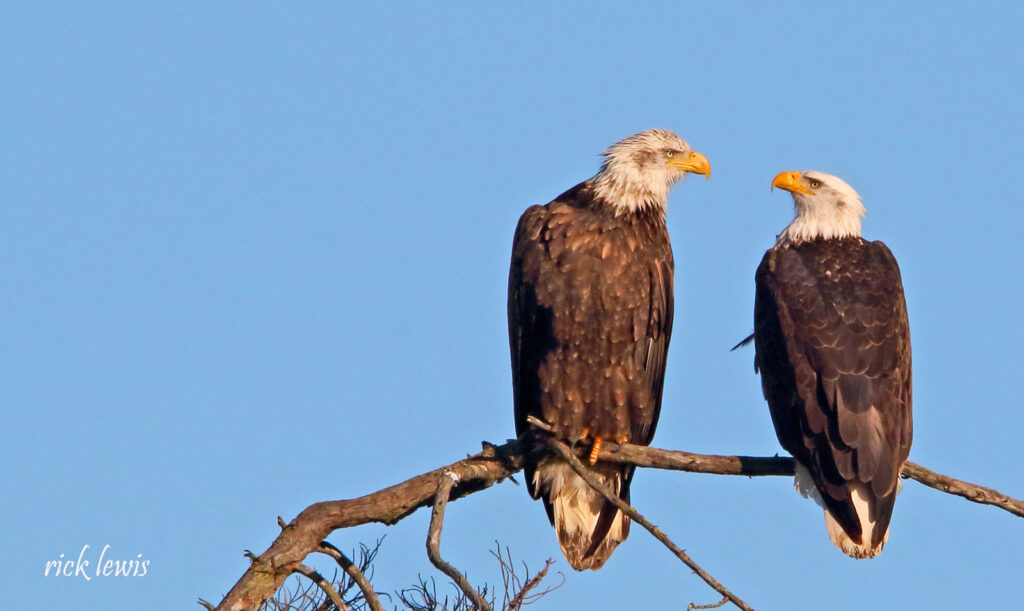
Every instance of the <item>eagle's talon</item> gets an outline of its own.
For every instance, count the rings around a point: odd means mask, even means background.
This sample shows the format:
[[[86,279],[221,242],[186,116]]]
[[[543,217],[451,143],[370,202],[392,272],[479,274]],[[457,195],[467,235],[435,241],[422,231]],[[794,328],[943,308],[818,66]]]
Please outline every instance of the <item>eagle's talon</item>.
[[[589,463],[592,467],[597,461],[598,457],[603,441],[602,438],[599,437],[594,439],[593,445],[589,457]]]

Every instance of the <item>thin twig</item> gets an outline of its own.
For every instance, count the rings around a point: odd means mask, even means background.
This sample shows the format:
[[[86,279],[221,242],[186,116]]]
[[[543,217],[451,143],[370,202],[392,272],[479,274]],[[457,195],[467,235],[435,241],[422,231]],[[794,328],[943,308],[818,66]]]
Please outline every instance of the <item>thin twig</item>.
[[[1020,517],[1024,517],[1024,501],[1015,499],[990,488],[960,480],[936,473],[918,464],[907,461],[902,470],[903,475],[937,490],[961,497],[976,503],[993,505]]]
[[[506,611],[515,611],[510,608],[510,593],[520,589],[521,581],[515,571],[510,551],[507,546],[505,552],[508,557],[507,563],[503,556],[500,542],[496,541],[496,551],[490,552],[498,561],[503,587],[503,609]],[[527,569],[527,577],[530,575]]]
[[[305,576],[318,585],[323,592],[327,595],[335,606],[341,611],[350,611],[347,605],[328,580],[324,578],[321,574],[314,569],[303,564],[300,564],[292,570],[294,572]]]
[[[215,611],[216,607],[211,603],[200,597],[197,602],[209,611]]]
[[[372,611],[384,611],[382,606],[372,586],[365,576],[355,564],[339,549],[327,541],[322,541],[318,550],[316,550],[332,557],[344,571],[356,584],[360,588],[364,598]]]
[[[547,436],[547,444],[560,456],[593,488],[614,504],[631,519],[638,523],[646,529],[711,587],[734,603],[738,607],[746,611],[752,611],[752,608],[704,570],[658,528],[650,522],[595,478],[569,448],[552,436]]]
[[[529,592],[541,583],[554,561],[549,558],[545,563],[545,565],[534,577],[527,580],[519,591],[508,604],[507,611],[518,611],[521,607],[531,602],[527,600]],[[553,589],[548,589],[537,594],[536,596],[542,596],[550,592]]]
[[[550,557],[545,563],[544,568],[531,578],[528,565],[524,562],[522,563],[526,578],[525,584],[516,573],[513,560],[508,546],[505,547],[505,555],[503,556],[501,542],[495,541],[497,550],[490,553],[498,560],[504,589],[504,596],[503,607],[504,611],[519,611],[521,607],[529,605],[564,585],[564,574],[559,573],[562,577],[562,583],[531,594],[530,591],[537,587],[546,576],[554,562]]]
[[[703,605],[699,605],[693,602],[690,603],[687,608],[687,611],[713,609],[718,608],[722,606],[730,599],[726,596],[716,603],[707,604]]]
[[[493,611],[490,606],[468,581],[465,576],[442,558],[439,549],[445,509],[452,489],[459,477],[452,471],[446,471],[440,476],[431,517],[426,544],[428,557],[433,565],[452,579],[473,603],[479,611]]]

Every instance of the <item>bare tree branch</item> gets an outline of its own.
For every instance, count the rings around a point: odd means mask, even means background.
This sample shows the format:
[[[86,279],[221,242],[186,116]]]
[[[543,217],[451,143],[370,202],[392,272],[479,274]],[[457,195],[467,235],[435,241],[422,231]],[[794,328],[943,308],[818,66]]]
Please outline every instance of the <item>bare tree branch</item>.
[[[497,447],[486,443],[483,451],[465,459],[356,499],[315,503],[304,510],[288,525],[269,548],[256,559],[221,602],[217,609],[235,611],[255,611],[264,600],[273,596],[294,568],[310,553],[316,550],[331,531],[372,522],[394,524],[421,507],[431,505],[436,492],[438,478],[446,469],[455,472],[461,481],[452,488],[451,498],[455,499],[487,488],[519,471],[522,467],[523,456],[519,442],[514,440]]]
[[[545,562],[545,566],[533,577],[528,579],[522,586],[518,593],[508,602],[507,611],[519,611],[521,607],[529,604],[535,600],[549,593],[560,586],[549,588],[531,595],[528,593],[541,583],[554,561],[550,558]]]
[[[431,506],[436,494],[438,477],[447,469],[458,475],[460,481],[453,486],[450,501],[487,488],[519,471],[523,464],[525,441],[513,440],[499,446],[486,443],[481,453],[356,499],[315,503],[304,510],[287,526],[269,548],[254,560],[239,580],[218,606],[219,610],[256,611],[264,600],[273,596],[291,572],[309,554],[319,549],[320,544],[332,531],[372,522],[394,524],[421,507]],[[752,476],[793,474],[793,459],[786,457],[757,457],[705,455],[640,446],[606,442],[598,459],[633,464],[637,466],[705,473]],[[1003,509],[1024,518],[1024,501],[1012,498],[991,489],[936,474],[907,461],[902,474],[935,489]]]
[[[446,595],[442,598],[438,593],[434,576],[427,579],[420,576],[418,584],[400,591],[396,592],[399,602],[407,609],[411,611],[475,611],[472,603],[460,589],[453,583],[448,583],[455,591],[457,596],[450,600]]]
[[[545,566],[537,574],[531,578],[529,568],[524,561],[523,566],[526,578],[525,583],[517,576],[509,547],[505,546],[505,556],[503,557],[501,544],[496,541],[496,551],[491,552],[499,562],[504,590],[503,610],[508,611],[519,611],[521,607],[529,605],[564,585],[565,580],[562,572],[562,583],[531,593],[542,581],[546,576],[554,561],[550,558],[545,562]]]
[[[621,499],[594,476],[568,447],[553,436],[547,436],[547,442],[550,448],[561,457],[595,490],[602,494],[608,500],[614,504],[631,519],[640,524],[662,543],[688,567],[710,586],[745,611],[753,611],[752,608],[709,574],[694,561],[665,534],[632,507]]]
[[[726,596],[716,603],[701,605],[691,602],[687,607],[687,611],[696,610],[701,610],[718,608],[722,606],[727,602],[729,602],[729,598]]]
[[[261,606],[260,611],[319,611],[334,607],[328,595],[314,582],[308,579],[302,579],[301,574],[293,573],[294,579],[289,579],[275,595]],[[344,593],[339,586],[345,585],[337,582],[336,590],[344,600]],[[289,582],[294,583],[294,589],[290,590],[288,586]]]
[[[599,460],[653,468],[722,475],[763,476],[777,475],[790,476],[794,474],[794,460],[789,457],[762,457],[715,455],[707,455],[628,444],[605,442],[599,455]],[[937,490],[965,498],[975,503],[992,505],[1020,517],[1024,517],[1024,501],[1013,498],[990,488],[939,474],[908,460],[901,470],[902,476]]]
[[[318,551],[332,557],[359,588],[371,611],[383,611],[383,608],[372,586],[363,573],[341,550],[325,540],[321,542]],[[370,552],[366,552],[364,547],[365,554],[369,556]],[[367,559],[372,560],[372,556]],[[375,555],[376,550],[372,553]]]
[[[1024,517],[1024,501],[1012,498],[993,489],[953,478],[936,473],[918,464],[907,461],[902,470],[902,475],[915,480],[927,486],[946,493],[962,497],[976,503],[993,505],[1020,517]]]
[[[359,590],[372,611],[384,611],[373,585],[370,584],[370,580],[359,569],[343,552],[327,541],[321,541],[317,552],[330,556],[352,580],[355,584],[359,586]],[[377,551],[369,552],[364,547],[364,555],[368,556],[367,561],[372,561]],[[381,540],[377,540],[378,548]]]
[[[630,464],[642,467],[710,474],[748,476],[794,476],[795,461],[790,457],[760,457],[725,455],[707,455],[628,444],[619,445],[612,442],[604,442],[598,459],[602,461]]]
[[[306,577],[315,583],[328,597],[335,606],[341,611],[350,611],[347,605],[328,580],[323,577],[319,572],[312,568],[303,564],[300,564],[293,569],[294,573],[300,574]]]
[[[451,471],[444,471],[441,476],[438,485],[430,522],[426,544],[428,557],[434,566],[451,578],[454,582],[473,603],[479,611],[493,611],[491,607],[487,602],[468,581],[465,576],[442,558],[439,547],[441,531],[443,526],[444,514],[448,499],[453,487],[458,480],[457,475]]]

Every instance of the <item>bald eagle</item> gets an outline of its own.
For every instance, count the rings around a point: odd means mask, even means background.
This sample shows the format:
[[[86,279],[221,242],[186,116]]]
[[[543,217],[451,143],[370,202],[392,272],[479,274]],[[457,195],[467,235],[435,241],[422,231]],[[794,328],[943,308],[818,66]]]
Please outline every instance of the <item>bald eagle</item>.
[[[829,537],[838,548],[853,558],[875,557],[885,545],[902,467],[908,456],[912,439],[911,347],[907,312],[898,263],[881,241],[870,242],[861,238],[861,221],[865,211],[858,194],[843,180],[823,172],[781,172],[771,185],[792,192],[797,214],[764,256],[756,273],[755,330],[756,363],[779,442],[797,461],[796,487],[803,495],[812,497],[823,507]]]
[[[508,315],[516,429],[518,436],[531,429],[526,419],[530,414],[549,424],[561,441],[590,444],[592,466],[603,440],[650,444],[658,420],[673,311],[673,258],[665,222],[668,191],[688,172],[709,175],[709,161],[671,131],[654,129],[631,136],[609,147],[599,172],[544,205],[531,206],[521,217],[514,236],[509,280]],[[599,569],[628,533],[629,520],[562,461],[537,451],[524,467],[530,496],[542,499],[565,556],[575,570]],[[605,484],[628,502],[632,467],[598,463],[593,468]]]

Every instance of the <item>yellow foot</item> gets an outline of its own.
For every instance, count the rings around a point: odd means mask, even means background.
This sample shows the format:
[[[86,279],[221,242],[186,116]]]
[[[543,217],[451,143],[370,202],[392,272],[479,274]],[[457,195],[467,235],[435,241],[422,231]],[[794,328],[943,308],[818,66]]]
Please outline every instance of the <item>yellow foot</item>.
[[[589,458],[589,464],[594,465],[597,461],[598,457],[602,444],[602,438],[595,438]]]

